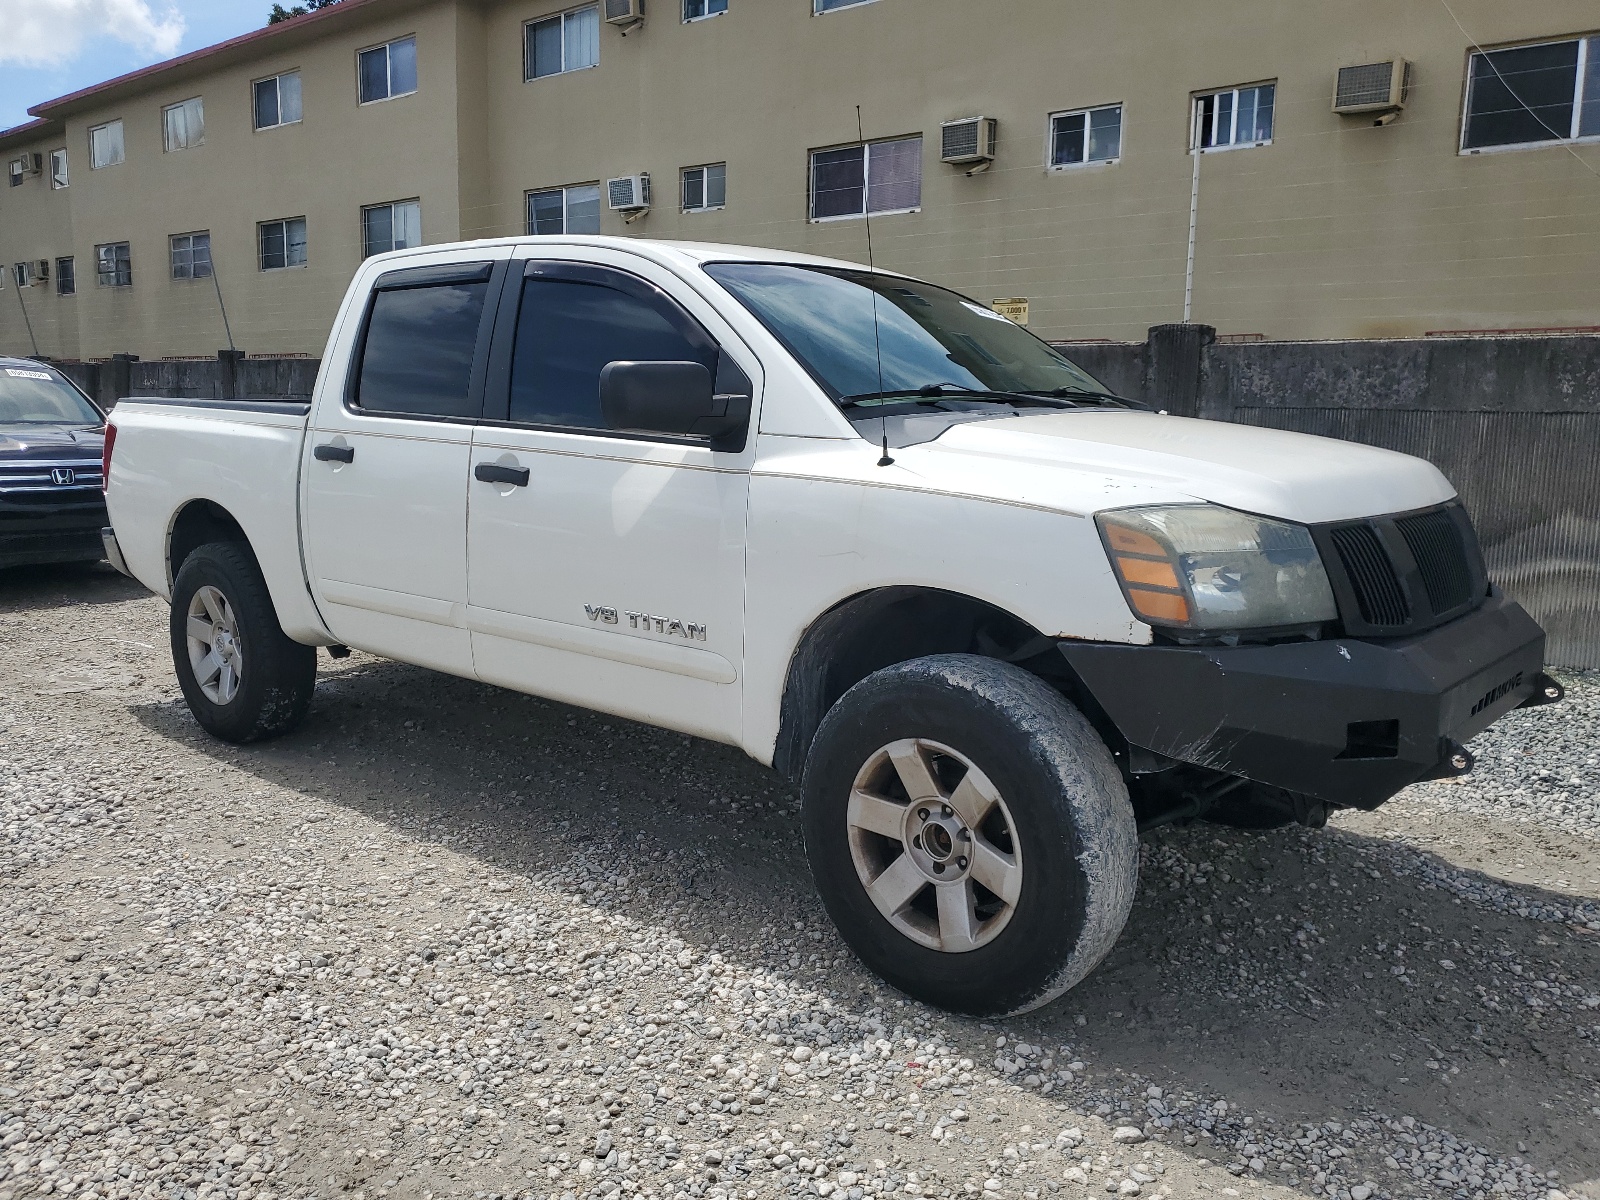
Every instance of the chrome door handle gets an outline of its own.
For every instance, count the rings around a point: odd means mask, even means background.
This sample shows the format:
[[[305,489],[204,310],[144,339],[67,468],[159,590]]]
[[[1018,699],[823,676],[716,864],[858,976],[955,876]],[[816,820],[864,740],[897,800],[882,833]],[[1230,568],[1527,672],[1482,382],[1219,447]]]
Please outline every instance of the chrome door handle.
[[[480,463],[475,466],[474,475],[478,481],[500,484],[508,484],[519,487],[525,487],[529,484],[530,472],[528,468],[517,468],[494,463]]]

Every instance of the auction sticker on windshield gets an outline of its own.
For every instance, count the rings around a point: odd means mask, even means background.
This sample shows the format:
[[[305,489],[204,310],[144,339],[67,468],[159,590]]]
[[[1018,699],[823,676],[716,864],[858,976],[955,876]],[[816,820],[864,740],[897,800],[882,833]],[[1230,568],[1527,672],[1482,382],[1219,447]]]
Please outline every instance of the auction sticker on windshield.
[[[53,378],[49,373],[29,370],[7,368],[5,371],[6,375],[15,378],[37,379],[52,382]]]

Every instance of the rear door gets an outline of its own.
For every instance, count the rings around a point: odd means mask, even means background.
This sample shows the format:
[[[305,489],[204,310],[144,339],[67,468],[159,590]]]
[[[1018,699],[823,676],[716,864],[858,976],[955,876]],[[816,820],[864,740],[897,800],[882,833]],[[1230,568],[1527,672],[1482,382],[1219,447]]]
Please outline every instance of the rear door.
[[[444,262],[389,271],[376,279],[350,357],[348,379],[319,398],[307,441],[302,470],[306,554],[312,589],[329,629],[344,643],[376,654],[470,677],[473,673],[471,644],[466,625],[466,512],[472,430],[480,414],[494,305],[509,249],[489,252],[471,262]]]

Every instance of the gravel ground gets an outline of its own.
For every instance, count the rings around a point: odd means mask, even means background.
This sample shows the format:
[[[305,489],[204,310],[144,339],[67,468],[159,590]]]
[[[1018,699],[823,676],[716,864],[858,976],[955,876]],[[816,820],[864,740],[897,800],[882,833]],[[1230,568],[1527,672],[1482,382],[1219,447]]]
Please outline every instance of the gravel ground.
[[[1600,814],[1596,813],[1600,676],[1570,676],[1567,706],[1520,713],[1474,745],[1483,767],[1466,781],[1416,787],[1375,814],[1343,814],[1324,832],[1166,829],[1146,840],[1141,900],[1108,963],[1064,999],[1021,1020],[980,1024],[907,1002],[863,972],[829,926],[804,869],[791,790],[733,750],[361,656],[327,665],[310,720],[289,739],[240,751],[206,739],[191,722],[169,674],[163,604],[104,569],[0,572],[0,1200],[39,1196],[711,1198],[1053,1196],[1600,1197]]]

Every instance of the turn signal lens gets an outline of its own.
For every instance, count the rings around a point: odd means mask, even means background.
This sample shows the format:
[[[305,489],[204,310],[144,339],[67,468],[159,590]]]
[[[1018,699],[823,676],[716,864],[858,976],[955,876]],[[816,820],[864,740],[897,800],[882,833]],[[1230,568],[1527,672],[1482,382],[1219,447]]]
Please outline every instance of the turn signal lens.
[[[1112,566],[1132,611],[1149,624],[1218,631],[1308,625],[1335,619],[1336,605],[1320,558],[1308,529],[1209,504],[1109,511],[1097,518]]]

